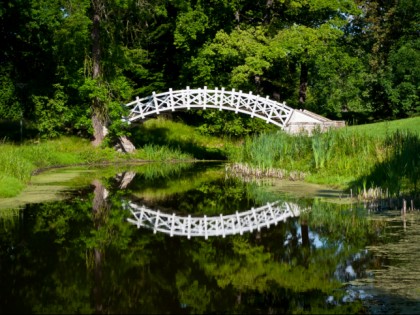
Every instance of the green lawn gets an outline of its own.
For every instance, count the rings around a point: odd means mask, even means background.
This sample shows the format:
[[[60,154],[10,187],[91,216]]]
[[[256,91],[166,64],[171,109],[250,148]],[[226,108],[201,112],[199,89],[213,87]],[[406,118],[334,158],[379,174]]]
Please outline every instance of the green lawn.
[[[420,117],[414,117],[410,118],[402,119],[398,120],[390,121],[375,123],[361,125],[349,126],[344,128],[351,132],[363,133],[369,136],[373,136],[381,138],[385,138],[388,133],[388,135],[398,130],[405,130],[420,135]]]

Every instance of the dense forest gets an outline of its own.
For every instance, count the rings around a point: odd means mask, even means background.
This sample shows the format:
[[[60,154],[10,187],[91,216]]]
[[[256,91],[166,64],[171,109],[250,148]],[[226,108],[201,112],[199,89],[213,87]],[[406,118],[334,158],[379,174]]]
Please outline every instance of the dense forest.
[[[3,47],[0,53],[0,122],[23,122],[34,127],[42,137],[54,137],[65,134],[75,134],[85,137],[91,137],[95,146],[103,143],[105,136],[103,127],[107,127],[112,138],[126,132],[126,127],[120,118],[124,113],[123,105],[138,96],[142,97],[167,90],[206,86],[249,91],[286,103],[291,107],[308,109],[331,118],[345,120],[350,124],[420,115],[419,85],[420,79],[420,0],[160,0],[3,0],[0,4],[0,30]],[[241,135],[260,128],[248,119],[232,113],[214,111],[177,114],[185,121],[193,122],[206,133]]]

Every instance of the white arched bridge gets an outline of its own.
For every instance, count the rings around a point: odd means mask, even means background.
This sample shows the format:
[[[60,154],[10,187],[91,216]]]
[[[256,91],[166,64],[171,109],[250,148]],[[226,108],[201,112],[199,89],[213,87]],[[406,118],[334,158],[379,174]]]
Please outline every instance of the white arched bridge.
[[[169,214],[149,209],[131,202],[127,204],[134,217],[126,220],[138,227],[145,227],[154,231],[154,233],[160,232],[171,235],[184,236],[189,238],[194,237],[205,237],[206,239],[210,236],[222,236],[238,234],[242,235],[244,232],[260,231],[261,228],[265,227],[269,228],[273,224],[277,225],[278,221],[284,221],[288,218],[298,216],[301,211],[298,205],[291,203],[280,201],[269,203],[261,207],[242,212],[238,212],[228,215],[193,217],[191,215],[185,216],[179,216],[174,213]]]
[[[304,130],[310,132],[315,128],[320,128],[321,131],[333,127],[340,127],[344,126],[344,121],[334,121],[306,110],[296,110],[290,107],[285,104],[270,100],[268,96],[264,98],[257,95],[253,95],[252,92],[244,93],[241,91],[227,91],[223,88],[208,89],[207,87],[195,89],[191,89],[188,87],[184,90],[173,91],[171,88],[168,92],[157,94],[155,92],[150,96],[143,98],[136,97],[136,100],[125,105],[130,109],[129,115],[123,119],[129,122],[146,119],[148,116],[157,115],[166,111],[187,110],[195,108],[205,109],[209,108],[221,110],[227,110],[245,114],[262,119],[269,123],[276,125],[287,132],[294,133]]]

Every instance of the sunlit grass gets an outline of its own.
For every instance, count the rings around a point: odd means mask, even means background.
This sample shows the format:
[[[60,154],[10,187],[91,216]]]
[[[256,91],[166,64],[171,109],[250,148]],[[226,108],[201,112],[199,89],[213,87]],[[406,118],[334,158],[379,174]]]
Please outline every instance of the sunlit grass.
[[[163,119],[151,119],[133,132],[133,140],[137,140],[135,153],[125,154],[117,151],[111,147],[105,147],[99,148],[93,147],[89,140],[76,137],[61,137],[56,139],[28,141],[20,145],[8,143],[4,140],[0,145],[0,177],[2,181],[0,188],[0,197],[8,197],[17,195],[29,181],[33,173],[37,170],[50,167],[83,164],[93,164],[115,162],[127,162],[136,160],[159,161],[204,159],[225,159],[227,147],[229,147],[229,141],[202,135],[195,128],[181,123]]]
[[[25,185],[22,181],[16,178],[8,176],[0,176],[0,198],[6,198],[15,196],[21,192]]]
[[[136,157],[146,160],[151,161],[179,160],[193,159],[193,156],[190,154],[184,153],[179,149],[172,149],[167,146],[161,146],[150,144],[143,147],[136,153]]]
[[[121,159],[122,155],[114,150],[110,149],[106,149],[94,148],[89,141],[75,137],[61,137],[63,138],[51,140],[29,141],[21,145],[5,143],[0,144],[0,178],[2,178],[0,186],[0,197],[8,197],[17,195],[29,181],[32,175],[36,170],[49,167],[56,166],[72,165],[82,163],[100,163],[106,161],[111,161]]]
[[[139,151],[145,150],[149,152],[152,147],[155,151],[160,145],[175,152],[182,152],[196,159],[226,159],[228,150],[232,147],[232,142],[227,139],[223,139],[216,137],[201,134],[195,127],[189,126],[183,123],[173,121],[161,117],[154,119],[150,119],[146,121],[139,127],[132,130],[132,139]]]
[[[397,120],[382,122],[360,125],[345,127],[343,131],[347,132],[363,134],[367,136],[371,136],[375,137],[384,138],[388,135],[397,131],[408,131],[420,135],[420,117],[414,117],[410,118],[402,119]]]
[[[369,130],[359,127],[346,128],[320,133],[315,133],[311,136],[297,136],[279,132],[267,134],[262,134],[246,139],[240,150],[230,155],[232,161],[237,162],[261,169],[274,168],[304,172],[306,181],[313,183],[320,183],[347,190],[362,191],[379,186],[387,189],[389,194],[397,196],[401,193],[416,193],[420,187],[420,135],[418,131],[420,127],[404,128],[399,129],[400,126],[408,126],[404,120],[386,124],[372,125]],[[419,121],[416,119],[412,119],[408,122]]]
[[[196,128],[182,123],[173,121],[159,117],[155,119],[150,119],[143,124],[144,130],[149,131],[164,130],[164,136],[165,140],[169,143],[194,143],[201,146],[212,147],[218,147],[222,146],[227,143],[222,139],[215,137],[204,135],[195,130]],[[160,135],[148,135],[149,139]]]

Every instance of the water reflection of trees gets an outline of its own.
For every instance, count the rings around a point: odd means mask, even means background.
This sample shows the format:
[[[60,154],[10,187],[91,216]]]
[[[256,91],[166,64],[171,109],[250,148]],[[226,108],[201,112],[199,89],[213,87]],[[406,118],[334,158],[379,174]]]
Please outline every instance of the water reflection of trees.
[[[299,240],[298,223],[292,220],[260,233],[209,240],[190,240],[170,237],[139,230],[123,221],[126,215],[121,209],[119,193],[108,196],[106,210],[99,215],[93,207],[95,195],[91,193],[87,201],[80,195],[71,201],[47,204],[25,208],[23,212],[24,220],[14,228],[23,230],[21,234],[14,230],[16,238],[12,240],[2,237],[2,248],[14,248],[14,257],[2,254],[2,266],[10,272],[2,275],[2,283],[14,283],[12,290],[0,289],[4,307],[10,306],[16,311],[40,312],[89,313],[93,312],[116,313],[163,313],[252,312],[256,313],[302,311],[312,312],[318,307],[323,308],[325,297],[334,293],[341,286],[332,276],[338,262],[349,253],[343,251],[337,256],[337,247],[332,245],[317,249],[312,243],[310,250],[305,252]],[[292,241],[284,246],[284,238],[292,234]]]
[[[330,307],[338,312],[357,313],[358,304],[342,304],[328,307],[324,299],[333,295],[338,302],[342,295],[341,284],[335,276],[337,266],[367,243],[376,229],[366,218],[350,212],[338,211],[331,206],[311,203],[313,210],[306,216],[289,220],[276,226],[253,233],[206,240],[171,237],[146,230],[139,230],[125,221],[130,212],[122,207],[121,202],[141,184],[129,185],[127,191],[113,189],[122,181],[111,180],[94,181],[93,185],[66,201],[28,206],[21,211],[21,215],[8,218],[8,232],[0,234],[0,266],[4,272],[0,273],[0,283],[10,283],[11,287],[0,286],[1,311],[49,313],[219,313],[255,313],[324,312]],[[201,183],[194,188],[208,192],[212,187]],[[238,186],[234,186],[227,196],[236,196]],[[257,189],[247,189],[249,200]],[[323,241],[321,247],[313,237],[315,234]],[[218,190],[214,191],[221,194],[224,189]]]

